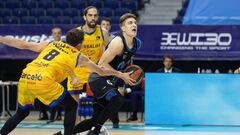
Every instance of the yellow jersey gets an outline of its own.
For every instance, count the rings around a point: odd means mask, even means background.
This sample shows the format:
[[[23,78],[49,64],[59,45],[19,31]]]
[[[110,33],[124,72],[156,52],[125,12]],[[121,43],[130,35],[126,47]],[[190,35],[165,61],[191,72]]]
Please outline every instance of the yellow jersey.
[[[55,105],[62,100],[67,92],[60,83],[63,81],[76,66],[78,64],[78,60],[80,53],[76,48],[69,45],[63,42],[59,41],[60,42],[52,42],[41,52],[37,58],[27,65],[27,66],[23,71],[18,84],[18,100],[19,106],[24,108],[30,106],[34,105],[34,101],[37,97],[41,102],[51,107]]]
[[[82,44],[82,46],[80,50],[80,53],[85,55],[86,56],[92,61],[96,63],[99,61],[104,51],[104,38],[100,25],[96,25],[96,28],[94,32],[92,33],[87,33],[85,32],[84,36],[84,40]],[[68,77],[68,89],[70,92],[70,94],[72,90],[80,90],[82,89],[84,84],[87,83],[89,74],[91,73],[91,70],[85,67],[78,67],[74,69],[74,72],[79,79],[80,81],[80,85],[76,86],[73,86],[71,83],[71,77]],[[76,28],[78,29],[82,29],[82,26],[78,27]]]
[[[104,39],[102,31],[100,26],[98,25],[97,24],[96,29],[93,33],[87,33],[85,32],[84,36],[84,40],[82,44],[82,46],[80,50],[80,52],[86,56],[92,61],[96,63],[97,62],[98,62],[102,55],[104,50]],[[77,29],[82,29],[82,27],[78,27]]]
[[[69,75],[70,71],[74,69],[76,67],[79,55],[80,55],[79,51],[74,47],[67,44],[61,41],[57,41],[59,42],[53,42],[48,45],[39,55],[37,58],[27,65],[27,66],[23,71],[23,73],[26,73],[33,71],[37,71],[37,78],[34,79],[38,79],[42,77],[43,76],[49,77],[47,78],[52,79],[57,82],[60,83]],[[24,74],[23,75],[20,77],[24,77]]]

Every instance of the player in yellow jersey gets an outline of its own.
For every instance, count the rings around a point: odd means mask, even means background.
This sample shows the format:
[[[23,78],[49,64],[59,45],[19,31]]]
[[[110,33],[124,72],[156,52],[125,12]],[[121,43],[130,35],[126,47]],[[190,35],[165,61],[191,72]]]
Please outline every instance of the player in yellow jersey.
[[[60,83],[69,75],[76,66],[85,66],[89,68],[93,71],[98,73],[102,75],[114,75],[124,79],[127,82],[131,84],[133,80],[129,77],[129,73],[124,73],[118,72],[105,68],[101,68],[91,61],[84,55],[79,53],[78,49],[80,49],[84,39],[84,35],[83,31],[77,29],[73,29],[67,32],[66,39],[67,43],[62,42],[60,41],[48,43],[47,42],[39,43],[33,43],[15,39],[8,38],[0,36],[0,43],[2,43],[14,47],[22,49],[27,49],[38,52],[41,52],[36,59],[29,63],[23,71],[21,76],[19,80],[18,89],[18,109],[15,115],[8,119],[2,128],[0,132],[1,135],[6,135],[10,133],[17,125],[29,115],[30,109],[33,105],[36,98],[38,99],[46,105],[53,107],[59,104],[63,106],[65,110],[64,119],[64,135],[72,135],[72,130],[74,126],[77,106],[77,103],[71,96],[63,87]]]
[[[99,17],[97,8],[93,6],[90,6],[84,9],[84,16],[85,23],[84,25],[77,28],[83,30],[85,34],[84,35],[84,40],[82,44],[82,49],[81,47],[80,52],[86,56],[92,61],[95,63],[97,63],[101,57],[103,53],[105,46],[108,42],[108,32],[100,27],[97,23]],[[68,90],[77,102],[79,99],[79,94],[80,94],[83,87],[88,81],[89,74],[91,73],[91,69],[84,67],[78,67],[74,69],[74,73],[75,73],[80,82],[80,84],[75,86],[71,84],[72,80],[71,77],[68,77]]]

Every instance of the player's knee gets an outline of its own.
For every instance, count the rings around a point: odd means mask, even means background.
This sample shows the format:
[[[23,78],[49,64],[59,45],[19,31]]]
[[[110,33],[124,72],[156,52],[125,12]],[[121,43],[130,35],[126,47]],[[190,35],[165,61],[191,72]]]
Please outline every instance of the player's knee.
[[[71,100],[71,105],[67,106],[65,106],[65,110],[76,110],[78,106],[78,104],[74,99],[72,102]]]
[[[29,115],[30,111],[31,110],[27,109],[18,108],[17,113],[21,115],[19,116],[26,117]]]
[[[79,94],[71,94],[71,95],[76,102],[78,102],[79,98]]]
[[[116,93],[116,89],[115,91],[114,89],[110,91],[105,95],[105,99],[108,101],[110,101],[114,98],[112,97],[119,96],[117,92]]]
[[[78,105],[78,102],[74,101],[73,106],[74,109],[77,109]]]
[[[111,101],[115,103],[117,106],[121,106],[124,102],[124,97],[123,97],[119,95],[115,96],[114,96]]]

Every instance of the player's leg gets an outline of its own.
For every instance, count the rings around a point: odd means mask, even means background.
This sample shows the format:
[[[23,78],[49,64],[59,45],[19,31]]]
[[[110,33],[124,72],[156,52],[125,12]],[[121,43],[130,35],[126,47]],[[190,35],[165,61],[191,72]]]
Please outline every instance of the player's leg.
[[[57,109],[58,106],[56,106],[50,109],[50,119],[51,120],[47,121],[47,125],[48,124],[55,121],[55,117]]]
[[[79,94],[82,92],[79,90],[72,90],[74,91],[69,91],[70,94],[77,104],[79,103]],[[80,117],[79,119],[77,112],[77,110],[76,108],[75,121],[75,125],[80,121]],[[78,108],[78,107],[77,106],[77,108]]]
[[[111,127],[115,128],[119,128],[119,116],[117,111],[116,113],[111,116],[111,118],[110,118],[113,124],[113,126]]]
[[[18,108],[17,112],[12,116],[14,117],[9,118],[6,122],[2,128],[0,132],[1,135],[6,135],[10,133],[11,131],[15,129],[17,125],[29,115],[30,109],[32,107],[33,107],[35,97],[30,93],[30,90],[26,89],[26,85],[20,82],[19,80],[18,89]]]
[[[71,95],[76,102],[80,101],[79,100],[79,94],[71,94]]]
[[[97,117],[97,121],[94,124],[93,129],[92,127],[94,133],[99,134],[103,124],[114,114],[117,113],[118,109],[120,108],[124,101],[123,97],[121,95],[115,87],[110,83],[109,82],[106,77],[102,77],[97,74],[93,73],[90,76],[89,80],[89,84],[92,91],[94,95],[98,100],[99,101],[106,102],[104,105],[104,109],[101,111]]]
[[[79,133],[90,130],[95,124],[97,121],[98,117],[100,113],[104,108],[104,105],[102,104],[105,104],[100,102],[96,102],[93,104],[94,114],[91,119],[88,119],[81,122],[74,127],[73,134],[75,133]]]
[[[42,93],[38,93],[38,98],[45,104],[50,106],[50,108],[53,108],[57,106],[58,104],[64,107],[65,111],[64,118],[64,135],[72,135],[72,131],[74,127],[76,118],[76,115],[77,103],[72,97],[69,93],[62,85],[58,83],[53,81],[53,82],[45,81],[41,86],[46,88],[44,92]]]
[[[81,122],[76,125],[75,126],[72,133],[74,134],[84,132],[89,130],[93,127],[97,120],[98,116],[100,113],[104,108],[104,106],[97,102],[96,101],[93,105],[94,111],[94,115],[91,117],[93,118],[87,119]],[[62,135],[62,132],[60,131],[54,134],[55,135]]]
[[[72,85],[71,82],[71,77],[68,77],[68,80],[67,85],[68,91],[71,95],[74,100],[78,103],[79,101],[79,94],[81,94],[84,84],[85,80],[80,80],[80,84],[78,85]],[[79,120],[78,117],[77,112],[75,118],[76,119],[76,123],[74,124],[77,124]]]
[[[59,105],[57,108],[57,115],[56,120],[62,120],[62,109]]]
[[[2,128],[0,132],[1,135],[6,135],[10,133],[11,131],[15,129],[17,125],[29,115],[30,110],[29,108],[25,109],[23,109],[19,107],[17,111],[13,116],[8,119]]]
[[[54,108],[50,109],[50,120],[46,123],[50,123],[55,121],[56,120],[61,120],[61,112],[62,108],[59,106],[55,106]],[[57,117],[56,115],[57,112]]]
[[[47,107],[47,106],[42,103],[42,102],[37,99],[35,100],[35,104],[39,109],[40,116],[39,114],[39,120],[48,120]]]
[[[98,116],[98,118],[93,128],[92,128],[93,130],[89,132],[93,132],[93,134],[97,134],[100,133],[100,130],[106,121],[115,113],[117,113],[117,112],[120,108],[124,102],[124,98],[123,97],[118,91],[119,90],[113,89],[111,91],[110,89],[110,93],[109,91],[104,97],[104,101],[105,100],[109,102],[100,113]]]
[[[72,131],[75,125],[76,115],[77,105],[78,105],[77,103],[68,92],[67,92],[64,98],[60,103],[61,106],[62,104],[65,110],[64,119],[64,135],[72,135]]]

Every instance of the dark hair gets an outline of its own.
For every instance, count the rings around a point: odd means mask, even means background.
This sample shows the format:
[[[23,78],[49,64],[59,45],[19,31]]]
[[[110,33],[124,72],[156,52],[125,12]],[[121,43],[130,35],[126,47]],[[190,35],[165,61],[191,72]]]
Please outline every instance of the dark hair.
[[[80,42],[81,44],[84,39],[84,32],[81,30],[76,29],[72,29],[68,31],[66,35],[66,42],[70,45],[75,47],[76,46],[77,46]]]
[[[98,9],[94,6],[89,6],[85,8],[84,11],[84,15],[86,16],[88,12],[89,9],[95,8],[97,11],[98,14]]]
[[[163,56],[163,60],[164,62],[166,58],[167,58],[171,59],[172,63],[174,61],[173,57],[170,55],[165,55]]]
[[[106,17],[105,17],[101,19],[101,22],[104,21],[110,22],[110,18]]]
[[[123,23],[126,19],[131,18],[135,18],[133,19],[137,20],[137,18],[134,14],[128,13],[123,14],[120,18],[120,23],[121,27]]]

